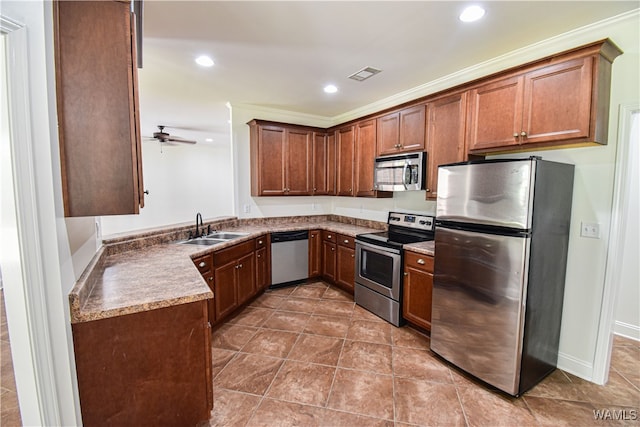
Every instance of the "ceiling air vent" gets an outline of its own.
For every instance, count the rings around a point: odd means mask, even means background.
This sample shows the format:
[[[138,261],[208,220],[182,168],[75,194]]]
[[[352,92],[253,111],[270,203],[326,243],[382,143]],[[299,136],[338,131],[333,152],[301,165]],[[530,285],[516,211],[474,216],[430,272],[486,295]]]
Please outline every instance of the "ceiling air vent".
[[[363,81],[375,75],[382,71],[382,70],[371,67],[366,67],[349,76],[348,78],[358,81]]]

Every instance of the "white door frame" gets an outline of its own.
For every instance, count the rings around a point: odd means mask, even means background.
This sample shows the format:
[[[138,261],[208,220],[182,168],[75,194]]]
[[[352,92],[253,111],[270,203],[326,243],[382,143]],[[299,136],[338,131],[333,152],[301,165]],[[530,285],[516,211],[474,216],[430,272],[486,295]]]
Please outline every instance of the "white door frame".
[[[27,27],[1,14],[0,19],[0,31],[6,42],[7,93],[9,112],[10,140],[2,143],[10,155],[10,164],[13,182],[3,183],[3,191],[8,188],[16,209],[2,214],[3,240],[1,257],[3,278],[15,377],[23,425],[61,425],[58,396],[50,335],[47,318],[48,310],[45,289],[44,271],[41,247],[34,161],[34,143],[32,135]]]
[[[640,110],[640,103],[628,103],[620,105],[614,189],[609,246],[606,264],[605,279],[596,347],[593,372],[593,381],[599,384],[605,384],[608,380],[614,329],[616,302],[619,286],[627,207],[628,209],[627,194],[633,189],[628,183],[630,178],[629,157],[629,142],[631,135],[632,116]]]

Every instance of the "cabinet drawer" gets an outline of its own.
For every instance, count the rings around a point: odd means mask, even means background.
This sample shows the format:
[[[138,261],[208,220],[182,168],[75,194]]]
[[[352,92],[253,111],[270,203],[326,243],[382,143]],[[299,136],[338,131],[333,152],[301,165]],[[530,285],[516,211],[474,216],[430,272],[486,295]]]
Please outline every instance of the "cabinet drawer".
[[[202,256],[195,259],[193,261],[196,266],[201,274],[204,274],[208,272],[212,269],[213,263],[213,259],[212,255],[205,255],[207,256]]]
[[[255,239],[255,248],[256,250],[267,247],[266,246],[268,241],[267,235],[262,235],[264,236],[259,236],[259,237]]]
[[[346,235],[340,234],[336,234],[337,242],[339,245],[353,249],[355,249],[355,238]]]
[[[336,242],[337,240],[337,234],[333,232],[327,231],[322,231],[322,239],[326,241]]]
[[[218,251],[213,254],[213,263],[215,267],[224,265],[245,255],[254,251],[256,243],[254,238],[250,240],[225,249],[223,249]]]
[[[405,251],[405,265],[409,266],[430,272],[434,272],[434,257],[413,252]]]

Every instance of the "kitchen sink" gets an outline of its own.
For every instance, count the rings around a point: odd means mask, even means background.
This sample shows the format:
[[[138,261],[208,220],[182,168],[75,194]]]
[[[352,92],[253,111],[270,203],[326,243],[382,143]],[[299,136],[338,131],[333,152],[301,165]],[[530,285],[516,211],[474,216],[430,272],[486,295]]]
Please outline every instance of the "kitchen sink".
[[[229,240],[237,238],[244,236],[245,236],[249,233],[227,232],[223,231],[219,231],[210,234],[205,237],[207,238],[218,239]]]
[[[220,243],[226,242],[228,239],[219,239],[204,237],[200,238],[196,238],[177,242],[177,243],[182,244],[196,245],[209,246],[214,245]]]

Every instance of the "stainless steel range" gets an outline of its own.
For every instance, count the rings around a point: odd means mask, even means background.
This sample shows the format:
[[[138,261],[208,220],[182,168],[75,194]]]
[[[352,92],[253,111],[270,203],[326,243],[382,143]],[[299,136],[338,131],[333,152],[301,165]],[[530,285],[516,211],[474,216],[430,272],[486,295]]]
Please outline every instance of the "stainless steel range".
[[[404,244],[426,241],[434,239],[434,217],[407,213],[390,212],[388,218],[388,231],[383,232],[362,234],[356,236],[356,264],[354,297],[356,303],[396,326],[401,326],[404,322],[401,312],[402,303],[403,249]]]

